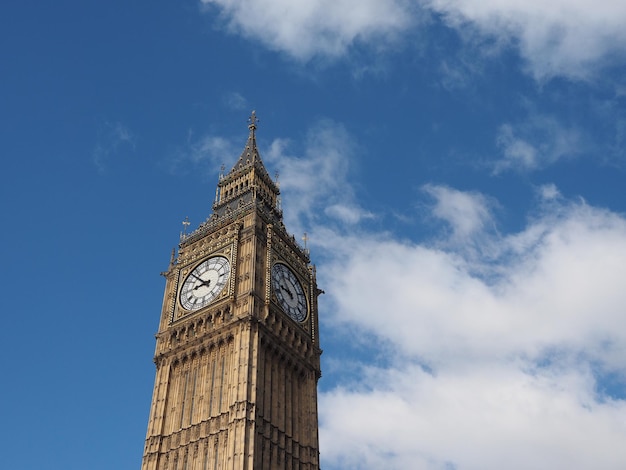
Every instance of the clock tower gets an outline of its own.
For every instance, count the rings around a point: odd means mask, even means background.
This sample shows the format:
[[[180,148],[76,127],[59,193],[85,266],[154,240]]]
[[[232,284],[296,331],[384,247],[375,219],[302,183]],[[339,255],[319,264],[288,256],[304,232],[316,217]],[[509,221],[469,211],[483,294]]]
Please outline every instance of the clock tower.
[[[250,119],[248,140],[240,157],[230,172],[220,176],[210,217],[191,233],[184,234],[166,272],[166,285],[155,350],[156,376],[141,470],[313,470],[319,468],[317,401],[317,382],[321,374],[317,298],[321,291],[317,288],[315,269],[310,263],[308,252],[296,243],[283,224],[278,185],[269,175],[258,152],[255,136],[257,121],[254,111]]]

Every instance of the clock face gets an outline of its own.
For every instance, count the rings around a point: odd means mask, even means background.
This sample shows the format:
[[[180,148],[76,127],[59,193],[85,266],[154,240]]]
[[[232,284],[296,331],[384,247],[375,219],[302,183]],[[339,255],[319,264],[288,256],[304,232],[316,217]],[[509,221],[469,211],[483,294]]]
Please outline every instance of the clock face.
[[[293,319],[298,322],[303,322],[307,315],[307,304],[303,289],[295,274],[285,265],[280,263],[275,263],[272,269],[272,286],[278,302],[285,312]]]
[[[224,288],[229,278],[230,270],[230,264],[226,257],[220,256],[208,258],[197,266],[193,270],[184,281],[180,294],[180,304],[187,310],[197,310],[204,307],[213,301]]]

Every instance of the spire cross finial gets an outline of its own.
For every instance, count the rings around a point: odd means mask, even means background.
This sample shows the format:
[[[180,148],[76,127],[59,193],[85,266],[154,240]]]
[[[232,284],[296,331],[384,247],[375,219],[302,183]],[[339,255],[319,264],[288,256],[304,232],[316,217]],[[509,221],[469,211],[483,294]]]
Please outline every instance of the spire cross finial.
[[[304,232],[304,234],[302,238],[302,239],[304,243],[304,247],[306,251],[307,248],[308,236],[306,232]]]
[[[256,115],[256,111],[254,110],[253,110],[248,120],[249,124],[249,126],[248,126],[251,131],[254,131],[257,127],[257,122],[259,121]]]
[[[188,226],[190,225],[190,223],[188,219],[188,217],[186,217],[182,224],[184,227],[184,232],[182,233],[186,234]]]

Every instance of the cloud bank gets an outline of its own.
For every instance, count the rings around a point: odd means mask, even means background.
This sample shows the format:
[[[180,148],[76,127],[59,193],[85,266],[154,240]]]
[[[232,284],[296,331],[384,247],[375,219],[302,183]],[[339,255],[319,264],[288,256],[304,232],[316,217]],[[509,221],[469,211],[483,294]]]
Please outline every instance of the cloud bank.
[[[626,42],[626,3],[612,0],[555,0],[548,2],[539,0],[335,0],[200,0],[204,10],[220,12],[219,21],[232,32],[262,43],[270,49],[282,52],[300,61],[307,61],[317,57],[337,58],[346,54],[356,45],[365,45],[376,48],[381,45],[395,43],[400,37],[412,38],[411,32],[428,27],[425,17],[439,18],[465,38],[470,39],[475,35],[515,47],[525,62],[527,71],[539,81],[559,76],[579,79],[591,79],[598,69],[624,59]]]
[[[320,437],[324,469],[436,469],[621,468],[626,460],[626,393],[626,289],[626,219],[620,214],[580,202],[564,200],[552,184],[539,189],[543,198],[525,227],[517,233],[501,234],[494,230],[496,202],[488,196],[430,184],[423,189],[430,198],[431,216],[442,223],[441,237],[431,240],[412,240],[350,224],[329,223],[324,208],[332,205],[317,188],[349,187],[346,177],[350,157],[349,146],[324,157],[324,171],[281,171],[285,200],[307,199],[311,206],[284,207],[290,218],[304,217],[313,250],[327,253],[318,265],[318,278],[327,295],[321,297],[323,327],[332,333],[333,349],[356,350],[355,354],[324,359],[337,382],[320,393]],[[318,166],[313,148],[331,148],[345,131],[322,126],[314,129],[302,157],[284,155],[274,163],[290,168]],[[359,208],[355,197],[347,190],[342,197],[347,206]]]

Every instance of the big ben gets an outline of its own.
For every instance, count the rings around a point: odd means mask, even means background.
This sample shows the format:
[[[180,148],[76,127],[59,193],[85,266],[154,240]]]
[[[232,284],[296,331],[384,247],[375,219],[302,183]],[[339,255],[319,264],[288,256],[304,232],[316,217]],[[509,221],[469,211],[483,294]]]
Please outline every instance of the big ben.
[[[183,235],[165,274],[166,285],[154,356],[156,375],[141,470],[311,470],[319,468],[317,382],[321,375],[317,296],[322,292],[317,288],[315,267],[311,265],[308,252],[287,231],[283,223],[278,185],[268,174],[257,148],[256,139],[257,119],[253,111],[249,125],[249,135],[244,150],[230,172],[220,176],[211,215],[191,233]]]

